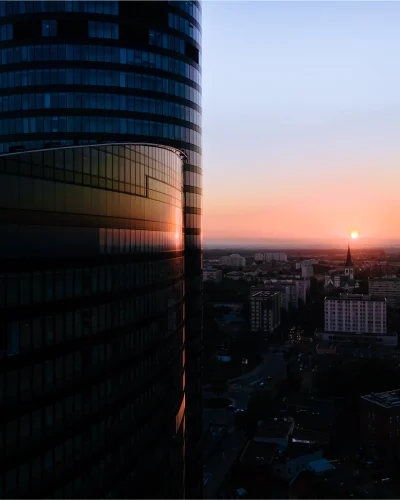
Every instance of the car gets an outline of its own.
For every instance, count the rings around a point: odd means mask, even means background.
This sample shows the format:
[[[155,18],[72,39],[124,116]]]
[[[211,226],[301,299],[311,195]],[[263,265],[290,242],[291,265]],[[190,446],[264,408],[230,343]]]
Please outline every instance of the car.
[[[268,380],[272,380],[272,376],[268,376]]]
[[[226,410],[227,409],[229,411],[235,411],[237,409],[236,406],[231,404],[232,405],[227,406]]]
[[[238,408],[234,410],[234,413],[240,413],[246,411],[243,409]]]
[[[261,382],[259,385],[261,388],[264,387],[265,383],[264,385],[264,382]]]

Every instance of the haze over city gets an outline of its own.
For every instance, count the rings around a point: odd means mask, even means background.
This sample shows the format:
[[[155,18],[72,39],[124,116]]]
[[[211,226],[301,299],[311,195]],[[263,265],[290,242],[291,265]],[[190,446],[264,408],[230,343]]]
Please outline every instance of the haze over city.
[[[204,163],[208,165],[204,175],[204,244],[235,244],[243,242],[276,245],[301,244],[346,244],[353,229],[361,232],[357,245],[395,244],[399,242],[398,228],[400,208],[398,189],[400,174],[398,167],[399,145],[397,134],[400,125],[399,68],[395,63],[400,39],[397,22],[400,12],[400,3],[381,2],[203,2],[203,35]]]

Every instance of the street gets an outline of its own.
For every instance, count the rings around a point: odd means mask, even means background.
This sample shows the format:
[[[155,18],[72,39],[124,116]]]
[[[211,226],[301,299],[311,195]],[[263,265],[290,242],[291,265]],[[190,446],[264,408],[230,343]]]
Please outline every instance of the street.
[[[246,442],[243,432],[234,428],[235,414],[225,409],[204,409],[204,423],[205,431],[211,424],[224,426],[228,431],[221,440],[216,434],[216,446],[213,452],[205,458],[203,479],[204,487],[203,498],[217,498],[219,488],[230,469],[242,450]],[[268,384],[274,384],[279,379],[285,377],[285,359],[278,353],[263,354],[264,361],[251,372],[235,379],[230,385],[227,392],[218,396],[220,397],[229,398],[238,409],[246,409],[252,392],[260,388],[260,384],[264,382],[264,388],[268,388]],[[204,398],[214,397],[217,395],[209,391],[204,391]],[[269,376],[273,380],[268,380]]]

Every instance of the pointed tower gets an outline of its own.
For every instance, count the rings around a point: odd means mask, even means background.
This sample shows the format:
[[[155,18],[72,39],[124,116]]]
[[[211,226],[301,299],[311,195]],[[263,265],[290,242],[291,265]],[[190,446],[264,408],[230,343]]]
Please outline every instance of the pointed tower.
[[[351,279],[354,279],[354,267],[351,256],[350,247],[348,244],[348,249],[347,256],[345,264],[345,276],[347,276]]]

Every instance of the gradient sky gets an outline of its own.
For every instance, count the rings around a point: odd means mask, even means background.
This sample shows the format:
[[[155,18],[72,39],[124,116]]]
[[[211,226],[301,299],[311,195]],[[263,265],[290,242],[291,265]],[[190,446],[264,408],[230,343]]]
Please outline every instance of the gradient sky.
[[[241,238],[296,241],[305,240],[321,241],[346,239],[350,229],[358,229],[366,241],[400,241],[400,2],[224,2],[203,1],[203,101],[204,241],[236,241]]]

